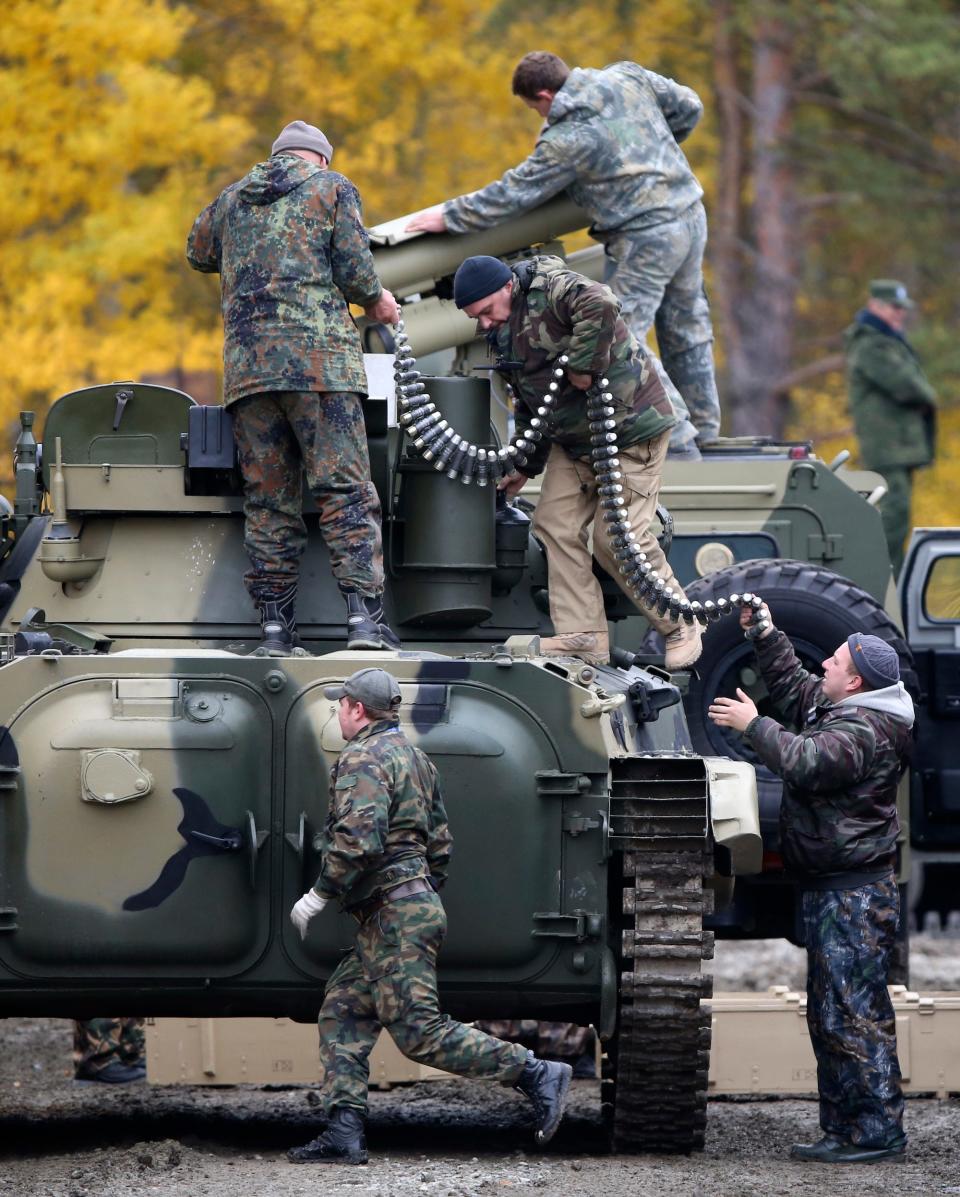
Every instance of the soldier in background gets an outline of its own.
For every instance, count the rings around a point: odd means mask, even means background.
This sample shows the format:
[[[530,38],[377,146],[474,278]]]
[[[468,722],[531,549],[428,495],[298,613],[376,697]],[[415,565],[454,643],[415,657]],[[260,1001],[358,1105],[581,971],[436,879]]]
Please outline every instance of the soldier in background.
[[[334,150],[320,129],[298,120],[286,125],[272,146],[271,157],[228,188],[196,218],[187,243],[187,257],[193,269],[220,274],[224,335],[224,401],[230,407],[244,488],[245,544],[252,565],[244,581],[261,618],[261,651],[279,656],[291,652],[296,640],[295,609],[300,559],[308,541],[302,514],[302,470],[319,511],[320,527],[347,610],[347,635],[349,648],[398,648],[400,643],[385,621],[382,604],[383,574],[380,503],[371,478],[361,399],[367,387],[360,342],[348,305],[358,304],[372,320],[396,324],[400,314],[395,299],[378,280],[362,220],[359,195],[348,178],[327,169]]]
[[[704,109],[696,92],[631,62],[620,62],[601,70],[571,68],[553,53],[538,51],[526,54],[515,69],[511,90],[546,120],[532,154],[494,183],[419,214],[406,227],[412,231],[463,233],[489,227],[544,202],[563,190],[591,216],[591,235],[605,246],[605,280],[622,304],[622,315],[641,344],[654,323],[663,366],[653,356],[678,418],[669,442],[670,457],[700,458],[694,437],[709,441],[720,433],[720,410],[713,365],[711,316],[703,285],[702,262],[708,233],[700,186],[679,146],[696,125]]]
[[[915,306],[902,283],[884,279],[871,281],[868,302],[845,333],[849,403],[860,446],[862,465],[883,475],[888,492],[881,502],[880,510],[894,574],[899,574],[904,559],[904,546],[911,524],[912,471],[931,464],[935,456],[936,395],[923,372],[916,352],[902,333],[909,312]]]
[[[466,259],[454,277],[454,303],[477,321],[497,352],[520,407],[532,418],[552,382],[560,354],[568,358],[543,439],[514,478],[501,479],[500,487],[510,498],[547,467],[534,516],[534,530],[544,545],[548,561],[550,614],[556,635],[540,640],[544,654],[579,657],[595,665],[609,661],[608,629],[602,591],[593,571],[593,557],[632,599],[609,541],[591,458],[592,448],[585,393],[600,376],[607,377],[619,452],[623,491],[630,525],[651,566],[681,600],[685,597],[650,526],[654,520],[668,442],[676,418],[658,374],[650,366],[650,354],[632,335],[609,288],[569,269],[561,259],[547,255],[518,263],[512,270],[497,258],[483,255]],[[643,607],[642,613],[665,640],[665,667],[670,670],[686,669],[700,657],[702,628]]]
[[[118,1084],[145,1080],[143,1019],[138,1017],[74,1020],[74,1067],[76,1080]]]
[[[330,777],[330,806],[322,835],[320,874],[315,884],[290,910],[294,925],[304,937],[310,921],[334,898],[357,920],[354,944],[328,979],[319,1016],[322,1098],[328,1118],[326,1130],[310,1143],[287,1152],[295,1163],[366,1164],[364,1125],[368,1098],[368,1057],[383,1026],[401,1051],[413,1060],[464,1076],[495,1078],[514,1085],[533,1102],[537,1143],[547,1143],[560,1123],[571,1076],[570,1066],[539,1060],[520,1045],[503,1042],[440,1013],[435,964],[446,932],[446,917],[438,892],[446,878],[452,843],[437,772],[427,755],[409,742],[399,726],[400,688],[395,677],[380,668],[359,669],[341,685],[324,688],[327,697],[338,701],[338,722],[346,744]]]
[[[899,892],[895,877],[898,785],[911,743],[914,712],[912,701],[899,678],[899,660],[893,647],[876,636],[854,633],[823,662],[823,679],[808,672],[801,665],[788,639],[773,626],[766,607],[756,614],[744,608],[740,624],[755,647],[757,665],[773,705],[784,720],[803,729],[795,735],[771,717],[762,716],[742,689],[736,699],[716,697],[708,711],[714,723],[741,732],[756,757],[784,781],[780,818],[780,846],[786,868],[800,884],[807,963],[807,1023],[817,1061],[822,1139],[792,1148],[794,1158],[827,1163],[852,1164],[904,1159],[903,1101],[894,1012],[887,985],[899,918]]]

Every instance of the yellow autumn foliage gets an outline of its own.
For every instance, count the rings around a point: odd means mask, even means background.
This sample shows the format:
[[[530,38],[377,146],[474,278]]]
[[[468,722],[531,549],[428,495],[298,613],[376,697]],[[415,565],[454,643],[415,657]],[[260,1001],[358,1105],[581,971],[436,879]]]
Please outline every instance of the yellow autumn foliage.
[[[510,95],[512,66],[530,48],[549,48],[581,67],[630,58],[694,86],[705,100],[706,116],[684,147],[712,205],[720,147],[712,75],[713,6],[702,0],[593,1],[415,0],[386,7],[338,0],[5,0],[0,27],[0,244],[4,268],[0,283],[0,428],[10,431],[21,407],[43,411],[61,392],[93,382],[170,371],[219,371],[221,336],[216,278],[191,273],[183,257],[185,237],[198,210],[264,156],[284,123],[299,118],[321,125],[335,146],[335,166],[358,185],[369,225],[481,186],[524,157],[536,137],[539,118]],[[945,403],[938,466],[918,476],[917,522],[960,522],[952,480],[960,427],[948,387],[960,370],[940,344],[930,352]],[[825,458],[852,442],[841,374],[825,375],[794,395],[790,434],[814,440]],[[826,310],[828,287],[798,292],[799,315],[806,325],[837,332],[853,312]],[[848,277],[864,277],[871,267],[860,241],[842,265]],[[715,348],[723,361],[723,328]]]

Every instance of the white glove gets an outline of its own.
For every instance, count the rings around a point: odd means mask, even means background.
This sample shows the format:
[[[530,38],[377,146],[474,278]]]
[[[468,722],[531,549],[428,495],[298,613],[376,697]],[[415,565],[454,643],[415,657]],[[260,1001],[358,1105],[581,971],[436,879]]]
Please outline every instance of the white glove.
[[[306,892],[294,905],[290,912],[290,919],[299,932],[302,940],[306,937],[309,923],[312,918],[322,912],[327,903],[327,899],[321,897],[312,889]]]

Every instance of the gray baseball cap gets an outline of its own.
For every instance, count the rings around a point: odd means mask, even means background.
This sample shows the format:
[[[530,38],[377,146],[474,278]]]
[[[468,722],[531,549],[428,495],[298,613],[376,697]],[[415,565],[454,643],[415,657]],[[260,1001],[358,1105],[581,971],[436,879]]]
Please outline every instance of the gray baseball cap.
[[[367,667],[355,672],[341,684],[324,687],[324,693],[327,698],[334,700],[348,697],[376,710],[386,710],[399,705],[401,701],[401,693],[399,685],[395,677],[383,669],[372,667]]]

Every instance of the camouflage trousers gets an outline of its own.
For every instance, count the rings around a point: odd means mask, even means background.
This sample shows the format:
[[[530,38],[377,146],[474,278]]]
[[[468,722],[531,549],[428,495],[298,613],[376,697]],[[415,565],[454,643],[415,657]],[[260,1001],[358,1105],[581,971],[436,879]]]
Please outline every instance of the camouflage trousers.
[[[906,541],[910,530],[913,471],[910,467],[891,466],[879,469],[887,488],[887,493],[880,502],[879,508],[894,576],[898,576],[903,565]]]
[[[661,379],[666,373],[668,394],[680,421],[671,432],[671,451],[690,443],[695,435],[708,440],[720,435],[720,407],[715,378],[712,347],[713,333],[709,307],[704,289],[702,264],[707,238],[706,214],[700,201],[676,219],[640,232],[617,234],[604,239],[606,259],[604,280],[621,302],[623,318],[642,344],[654,325],[661,359]]]
[[[535,1052],[538,1056],[569,1061],[575,1061],[585,1054],[594,1052],[596,1040],[595,1032],[592,1027],[584,1027],[572,1023],[523,1019],[480,1020],[476,1024],[478,1028],[495,1037],[522,1044]]]
[[[249,395],[230,406],[244,487],[245,545],[252,566],[243,579],[254,602],[276,597],[299,578],[299,563],[308,539],[302,512],[302,473],[319,510],[320,530],[328,549],[336,580],[370,597],[383,592],[383,573],[380,501],[371,479],[366,435],[359,395],[352,393],[288,392]]]
[[[519,1044],[506,1043],[440,1013],[436,977],[436,959],[446,931],[446,915],[436,894],[423,894],[390,902],[358,927],[353,948],[343,958],[328,981],[318,1020],[323,1104],[328,1112],[338,1106],[350,1106],[366,1112],[369,1075],[368,1058],[382,1027],[387,1030],[402,1053],[415,1061],[463,1076],[492,1078],[513,1082],[519,1078],[528,1054]]]
[[[607,621],[600,584],[593,571],[593,557],[634,602],[610,546],[597,495],[597,482],[590,463],[571,458],[562,446],[552,445],[533,520],[534,531],[545,547],[548,565],[548,594],[551,620],[556,633],[607,632]],[[652,567],[683,598],[683,592],[650,526],[655,517],[663,465],[670,435],[670,430],[620,451],[624,491],[631,528],[635,530],[639,547],[645,552]],[[676,626],[668,618],[642,608],[654,629],[667,634]]]
[[[143,1019],[138,1017],[101,1018],[74,1021],[74,1068],[77,1076],[88,1076],[101,1070],[111,1063],[131,1065],[143,1062],[144,1054],[144,1042]]]
[[[817,1062],[821,1126],[825,1134],[865,1147],[897,1146],[905,1142],[900,1068],[897,1056],[895,1016],[888,990],[889,961],[899,920],[899,892],[893,878],[845,890],[803,891],[802,906],[808,959],[807,1022]]]

